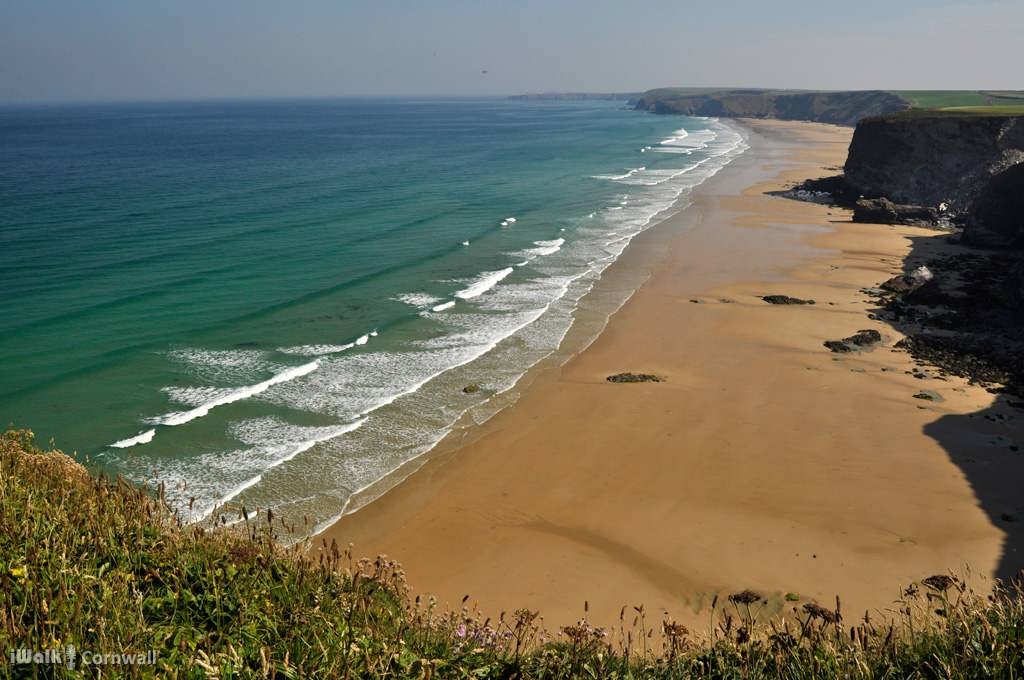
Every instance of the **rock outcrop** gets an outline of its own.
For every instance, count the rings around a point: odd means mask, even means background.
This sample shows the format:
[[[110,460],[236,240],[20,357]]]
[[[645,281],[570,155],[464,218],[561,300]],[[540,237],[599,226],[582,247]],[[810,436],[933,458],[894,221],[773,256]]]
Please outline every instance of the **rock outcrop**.
[[[886,197],[874,199],[858,199],[854,206],[853,222],[872,223],[920,225],[931,225],[937,222],[939,218],[939,211],[935,208],[926,206],[895,204]]]
[[[940,111],[910,111],[865,119],[857,124],[845,168],[845,181],[850,190],[868,198],[886,197],[895,203],[937,207],[944,203],[952,213],[964,213],[995,176],[1024,161],[1024,116],[964,114]]]
[[[881,335],[877,330],[871,329],[863,329],[852,335],[841,340],[830,340],[823,343],[825,347],[836,353],[847,353],[873,349],[882,339]]]
[[[665,88],[646,92],[636,101],[635,108],[659,114],[677,114],[697,116],[765,118],[814,121],[852,126],[861,118],[907,109],[910,103],[893,93],[879,90],[869,91],[819,92],[748,89]]]
[[[887,291],[897,293],[907,293],[916,291],[934,280],[934,275],[927,266],[919,266],[908,274],[899,275],[891,278],[880,285],[880,288]]]
[[[984,185],[968,210],[967,220],[964,232],[964,240],[970,244],[989,247],[1002,247],[1019,248],[1024,247],[1024,163],[1019,163],[995,175]]]

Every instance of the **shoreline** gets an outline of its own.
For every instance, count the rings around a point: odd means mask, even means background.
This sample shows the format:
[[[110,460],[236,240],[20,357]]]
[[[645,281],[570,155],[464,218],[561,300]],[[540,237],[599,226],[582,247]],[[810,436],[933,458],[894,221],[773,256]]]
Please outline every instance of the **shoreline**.
[[[588,348],[603,332],[609,321],[649,278],[651,264],[658,256],[650,252],[654,247],[649,245],[646,250],[640,250],[644,243],[692,205],[692,192],[710,182],[745,153],[734,154],[734,147],[725,152],[732,157],[696,186],[675,199],[673,203],[654,215],[648,223],[630,239],[625,250],[602,271],[591,289],[580,297],[573,313],[573,321],[556,349],[526,369],[508,389],[495,393],[487,400],[469,407],[440,439],[430,448],[405,461],[396,468],[353,492],[340,512],[316,525],[308,537],[315,540],[344,517],[356,513],[385,495],[413,475],[434,456],[443,455],[475,441],[484,425],[500,413],[515,406],[521,396],[538,378],[560,367]],[[716,123],[739,136],[738,144],[745,147],[750,130],[731,119],[714,119]],[[293,544],[305,539],[296,538]]]
[[[318,538],[354,544],[357,554],[387,554],[403,563],[413,588],[455,609],[466,594],[490,615],[523,607],[540,610],[549,624],[566,625],[583,616],[586,600],[591,621],[608,626],[624,605],[640,605],[688,623],[704,620],[712,597],[750,587],[767,595],[773,615],[785,611],[787,593],[828,603],[841,594],[845,611],[883,610],[909,581],[969,565],[987,575],[999,557],[1001,533],[984,517],[966,481],[940,446],[921,431],[931,417],[986,408],[992,398],[983,389],[956,382],[944,402],[924,407],[911,397],[915,379],[903,373],[911,358],[889,350],[898,337],[891,327],[866,317],[870,304],[857,291],[888,278],[907,252],[907,235],[934,234],[917,228],[851,224],[842,210],[764,194],[842,164],[852,130],[817,124],[747,121],[750,149],[692,192],[693,205],[641,234],[606,274],[611,278],[647,270],[648,279],[612,317],[596,339],[562,366],[546,367],[529,380],[517,402],[466,434],[444,440],[420,467],[388,492],[325,530]],[[878,328],[886,341],[871,353],[836,357],[821,346],[825,339],[845,337],[863,328]],[[604,377],[623,371],[663,374],[665,383],[630,385],[607,384]],[[775,307],[758,299],[767,293],[817,299],[814,307]]]

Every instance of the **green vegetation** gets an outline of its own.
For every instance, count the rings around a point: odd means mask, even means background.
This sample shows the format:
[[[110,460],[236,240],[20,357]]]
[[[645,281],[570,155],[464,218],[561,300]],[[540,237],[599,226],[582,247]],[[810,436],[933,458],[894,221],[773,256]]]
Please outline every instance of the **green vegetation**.
[[[897,621],[845,620],[840,607],[806,603],[786,621],[762,621],[767,605],[760,594],[745,590],[713,603],[710,633],[699,638],[674,621],[648,621],[642,608],[623,610],[618,628],[605,631],[582,622],[553,633],[544,630],[536,613],[523,610],[488,620],[468,610],[442,614],[430,602],[410,599],[400,567],[389,560],[357,561],[333,544],[319,551],[286,551],[277,546],[273,534],[284,522],[267,512],[260,521],[243,521],[239,531],[180,526],[161,500],[159,488],[151,494],[122,482],[89,477],[85,469],[60,453],[36,449],[30,432],[10,431],[0,437],[0,648],[56,648],[72,642],[79,650],[117,652],[156,649],[156,666],[80,667],[68,677],[271,678],[927,678],[1023,677],[1024,673],[1024,594],[1019,583],[981,597],[950,576],[932,576],[906,590]],[[63,668],[10,664],[0,659],[0,677],[55,677]]]
[[[1024,111],[1024,92],[1020,91],[892,91],[897,95],[908,101],[916,109],[949,111],[974,115],[1021,115]]]
[[[1011,116],[1024,115],[1024,104],[1019,105],[999,105],[976,107],[972,106],[956,107],[948,107],[941,110],[945,112],[959,113],[977,115],[995,115]]]
[[[925,109],[937,109],[956,106],[986,106],[990,104],[991,97],[979,91],[894,91],[895,94],[910,102],[913,107]]]
[[[959,118],[1000,117],[1024,115],[1024,106],[984,106],[982,107],[953,107],[937,109],[922,109],[916,108],[875,116],[867,117],[874,119],[888,119],[893,120],[909,118],[913,119],[918,118],[922,119],[933,118]]]

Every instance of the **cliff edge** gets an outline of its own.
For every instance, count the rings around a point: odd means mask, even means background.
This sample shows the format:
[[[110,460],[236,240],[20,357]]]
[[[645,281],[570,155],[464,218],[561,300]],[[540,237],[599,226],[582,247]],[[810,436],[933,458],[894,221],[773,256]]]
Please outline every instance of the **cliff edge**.
[[[967,114],[944,111],[916,111],[871,117],[857,123],[845,168],[845,182],[851,191],[870,198],[885,197],[896,203],[935,206],[943,204],[954,214],[966,214],[995,176],[1024,161],[1024,116]]]
[[[788,120],[803,120],[853,126],[860,118],[908,109],[911,103],[894,93],[880,90],[856,91],[810,91],[735,89],[665,88],[647,91],[636,101],[635,108],[658,114],[673,114],[716,117],[774,118]]]

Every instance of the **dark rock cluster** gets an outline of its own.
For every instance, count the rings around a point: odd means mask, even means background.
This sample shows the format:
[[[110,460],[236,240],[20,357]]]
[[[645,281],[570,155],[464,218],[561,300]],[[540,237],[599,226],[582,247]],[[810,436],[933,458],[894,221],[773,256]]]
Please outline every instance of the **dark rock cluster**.
[[[938,223],[941,214],[937,208],[927,206],[896,204],[887,198],[883,197],[875,199],[859,199],[855,202],[853,218],[853,222],[892,224],[905,224],[919,226],[931,226]]]
[[[770,304],[777,305],[815,305],[815,300],[797,298],[785,295],[780,295],[774,294],[772,295],[762,296],[762,300]]]
[[[873,292],[882,308],[882,316],[907,336],[894,347],[908,352],[917,360],[937,367],[946,373],[963,377],[972,382],[1024,396],[1024,275],[1024,253],[969,250],[965,248],[962,252],[931,257],[924,266],[932,276],[925,284],[915,287],[885,285]],[[894,280],[913,279],[913,271]]]
[[[863,329],[852,335],[841,340],[830,340],[824,342],[824,346],[836,353],[846,353],[870,349],[882,341],[882,337],[878,330],[871,329]]]
[[[616,383],[631,383],[654,382],[664,382],[664,378],[658,375],[626,372],[609,376],[605,379],[609,382]]]

